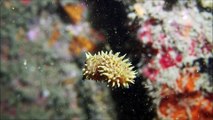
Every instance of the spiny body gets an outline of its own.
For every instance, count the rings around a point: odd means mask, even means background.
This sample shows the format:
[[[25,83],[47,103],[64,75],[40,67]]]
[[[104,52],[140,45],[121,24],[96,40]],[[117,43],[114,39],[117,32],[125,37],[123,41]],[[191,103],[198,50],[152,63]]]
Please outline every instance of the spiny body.
[[[83,75],[84,75],[86,79],[91,79],[93,80],[107,82],[109,86],[116,87],[122,87],[129,88],[129,83],[134,84],[134,79],[136,76],[136,72],[132,70],[134,68],[128,59],[124,59],[125,55],[120,57],[118,52],[114,54],[112,54],[112,51],[108,52],[106,52],[100,51],[102,52],[98,52],[98,54],[92,55],[90,53],[86,53],[86,59],[85,66],[83,69]]]

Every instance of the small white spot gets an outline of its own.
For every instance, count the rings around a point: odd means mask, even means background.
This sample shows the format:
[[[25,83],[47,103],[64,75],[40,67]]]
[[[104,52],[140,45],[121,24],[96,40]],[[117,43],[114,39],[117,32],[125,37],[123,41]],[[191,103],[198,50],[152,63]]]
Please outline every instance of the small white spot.
[[[27,64],[27,60],[25,59],[23,64],[26,66]]]

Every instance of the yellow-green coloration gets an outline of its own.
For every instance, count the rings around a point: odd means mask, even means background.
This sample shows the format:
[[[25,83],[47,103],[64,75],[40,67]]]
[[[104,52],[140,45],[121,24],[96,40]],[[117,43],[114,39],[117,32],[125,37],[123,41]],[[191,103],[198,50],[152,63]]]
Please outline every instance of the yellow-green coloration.
[[[92,55],[90,53],[86,53],[86,59],[85,66],[83,70],[83,75],[84,75],[86,79],[90,79],[98,81],[102,81],[107,82],[109,86],[116,87],[122,87],[129,88],[129,83],[134,84],[134,79],[136,76],[136,72],[132,70],[134,68],[128,59],[124,59],[125,55],[120,57],[119,58],[119,53],[112,54],[112,51],[108,52],[106,52],[100,51],[102,52],[98,52],[98,54]]]

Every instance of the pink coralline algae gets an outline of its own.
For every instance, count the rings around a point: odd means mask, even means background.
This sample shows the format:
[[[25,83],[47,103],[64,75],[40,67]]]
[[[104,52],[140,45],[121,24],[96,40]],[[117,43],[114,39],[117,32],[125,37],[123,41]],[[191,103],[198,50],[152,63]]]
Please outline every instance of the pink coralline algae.
[[[161,59],[160,57],[159,62],[162,68],[165,69],[169,67],[173,66],[180,62],[181,62],[182,58],[182,55],[177,53],[175,53],[175,51],[171,48],[169,48],[168,51],[163,52],[163,54],[161,54]],[[173,56],[171,55],[174,54]]]
[[[23,5],[28,6],[31,2],[31,0],[20,0],[20,1]]]
[[[154,81],[156,78],[159,72],[160,71],[156,69],[151,67],[151,65],[146,67],[140,72],[144,75],[144,76],[148,78],[152,81]]]
[[[187,2],[184,3],[189,6],[185,8],[182,2],[178,1],[177,5],[170,12],[163,10],[164,1],[145,1],[142,3],[135,3],[143,9],[143,16],[139,16],[135,11],[135,15],[140,19],[140,27],[137,32],[137,38],[144,46],[148,46],[148,49],[156,49],[157,53],[150,52],[150,57],[143,66],[139,70],[141,75],[147,78],[145,84],[150,92],[150,96],[154,98],[154,102],[156,106],[159,119],[169,119],[173,120],[177,119],[186,120],[213,120],[213,101],[210,96],[212,95],[213,88],[210,82],[212,78],[210,76],[208,72],[201,72],[203,68],[201,67],[210,65],[209,60],[213,58],[212,51],[213,53],[212,26],[208,26],[212,23],[212,17],[211,13],[201,12],[195,7],[196,3],[190,4]],[[199,59],[203,59],[202,63],[195,63]]]

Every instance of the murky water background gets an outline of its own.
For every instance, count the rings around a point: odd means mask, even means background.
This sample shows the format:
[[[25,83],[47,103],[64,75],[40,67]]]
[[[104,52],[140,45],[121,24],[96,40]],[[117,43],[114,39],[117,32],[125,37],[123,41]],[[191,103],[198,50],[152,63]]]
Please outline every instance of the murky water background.
[[[106,1],[102,0],[97,0],[93,1],[83,0],[0,0],[0,28],[1,48],[0,91],[1,95],[0,100],[0,116],[1,120],[94,120],[148,120],[152,119],[187,120],[213,120],[213,114],[213,45],[212,16],[213,4],[212,0],[179,1],[175,0],[151,0],[147,1],[141,0],[130,1],[110,0]],[[86,57],[85,53],[97,54],[100,51],[110,51],[111,49],[113,53],[120,52],[119,57],[126,54],[125,58],[134,66],[133,70],[137,73],[134,79],[134,84],[130,84],[129,88],[114,86],[116,87],[107,87],[108,83],[104,79],[99,81],[85,79],[82,70],[85,66]],[[107,65],[106,69],[116,70]],[[128,72],[125,76],[129,76]]]

